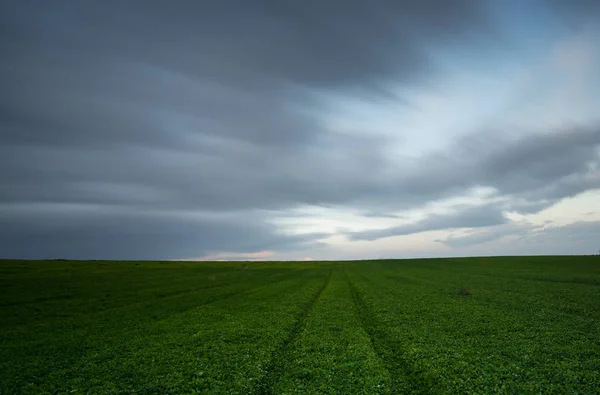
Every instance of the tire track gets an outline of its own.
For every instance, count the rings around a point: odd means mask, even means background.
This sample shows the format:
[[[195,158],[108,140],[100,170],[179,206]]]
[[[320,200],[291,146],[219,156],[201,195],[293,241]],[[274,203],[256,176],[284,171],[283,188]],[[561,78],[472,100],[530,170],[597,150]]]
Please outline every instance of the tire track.
[[[344,277],[349,287],[354,306],[362,326],[369,338],[374,350],[381,360],[388,371],[395,387],[392,393],[399,393],[422,394],[430,393],[432,389],[428,390],[428,384],[421,373],[412,367],[412,363],[399,347],[398,341],[394,341],[385,330],[382,329],[382,324],[378,322],[376,315],[373,310],[368,304],[357,287],[352,283],[345,270],[345,264],[342,267]]]
[[[333,272],[331,268],[322,286],[315,294],[298,315],[296,320],[290,329],[288,335],[273,353],[270,361],[265,370],[265,374],[255,386],[254,393],[259,394],[271,394],[273,386],[278,382],[284,370],[287,355],[293,342],[297,338],[305,324],[306,319],[319,299],[328,286]]]

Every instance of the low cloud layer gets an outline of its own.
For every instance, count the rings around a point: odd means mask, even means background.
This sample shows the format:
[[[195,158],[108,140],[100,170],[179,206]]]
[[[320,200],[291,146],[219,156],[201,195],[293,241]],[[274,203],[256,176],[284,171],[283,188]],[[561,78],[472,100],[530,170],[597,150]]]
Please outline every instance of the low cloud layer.
[[[481,207],[470,207],[462,211],[450,214],[433,214],[423,220],[408,224],[385,229],[357,232],[350,234],[350,238],[354,240],[376,240],[382,238],[394,236],[400,236],[435,230],[442,230],[458,228],[477,228],[503,224],[507,222],[501,211],[494,207],[485,206]]]

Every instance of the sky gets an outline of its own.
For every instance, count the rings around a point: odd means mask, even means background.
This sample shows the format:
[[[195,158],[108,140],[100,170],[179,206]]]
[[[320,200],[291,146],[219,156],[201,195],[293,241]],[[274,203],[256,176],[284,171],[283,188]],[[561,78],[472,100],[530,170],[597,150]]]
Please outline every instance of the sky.
[[[146,0],[11,0],[0,2],[0,258],[247,260],[305,260],[598,253],[600,246],[600,1],[588,0]]]

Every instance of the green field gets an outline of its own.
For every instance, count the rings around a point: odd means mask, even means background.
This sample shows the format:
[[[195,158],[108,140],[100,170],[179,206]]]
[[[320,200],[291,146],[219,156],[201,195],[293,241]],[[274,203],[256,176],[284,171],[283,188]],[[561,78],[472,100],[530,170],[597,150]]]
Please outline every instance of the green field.
[[[242,393],[587,393],[600,394],[600,257],[523,257],[296,263],[264,263],[0,261],[0,393]],[[470,295],[460,295],[460,289],[466,287]]]

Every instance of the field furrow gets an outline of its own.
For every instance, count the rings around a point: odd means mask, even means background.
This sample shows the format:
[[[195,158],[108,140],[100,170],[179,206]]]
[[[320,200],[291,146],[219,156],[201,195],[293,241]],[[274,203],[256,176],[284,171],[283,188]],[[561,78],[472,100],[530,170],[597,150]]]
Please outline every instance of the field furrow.
[[[344,270],[344,276],[348,284],[353,301],[363,329],[368,335],[373,348],[390,374],[391,379],[391,393],[426,393],[427,389],[419,372],[414,370],[403,354],[403,349],[406,345],[399,344],[392,339],[386,331],[383,323],[379,322],[377,317],[371,306],[365,301],[363,296],[359,290],[350,280]]]
[[[352,301],[352,297],[342,269],[342,265],[336,265],[334,269],[328,286],[310,312],[302,329],[290,345],[287,355],[288,359],[284,363],[280,380],[271,387],[271,393],[390,393],[390,375],[372,346],[369,336],[363,329]]]
[[[284,366],[289,356],[290,346],[295,340],[302,329],[304,328],[306,319],[317,302],[329,284],[333,270],[330,270],[322,286],[304,308],[298,315],[290,329],[287,336],[284,340],[274,352],[268,365],[265,370],[265,374],[256,385],[254,392],[260,394],[268,394],[272,393],[274,384],[278,382],[283,372]]]

